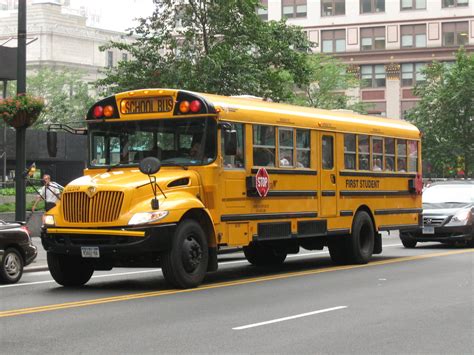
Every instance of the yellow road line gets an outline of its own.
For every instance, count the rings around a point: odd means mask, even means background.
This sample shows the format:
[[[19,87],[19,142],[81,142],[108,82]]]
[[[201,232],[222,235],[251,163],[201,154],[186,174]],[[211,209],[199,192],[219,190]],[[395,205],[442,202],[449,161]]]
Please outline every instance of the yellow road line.
[[[320,269],[295,272],[266,276],[257,277],[236,281],[223,282],[205,285],[193,289],[177,290],[176,289],[160,291],[147,292],[87,300],[27,308],[18,309],[0,312],[0,318],[17,316],[21,315],[59,310],[64,309],[81,307],[108,303],[125,301],[183,293],[193,292],[205,290],[246,284],[304,276],[329,272],[361,268],[417,260],[474,252],[474,249],[467,249],[463,250],[459,250],[404,257],[387,260],[377,261],[362,265],[353,265],[330,267]]]

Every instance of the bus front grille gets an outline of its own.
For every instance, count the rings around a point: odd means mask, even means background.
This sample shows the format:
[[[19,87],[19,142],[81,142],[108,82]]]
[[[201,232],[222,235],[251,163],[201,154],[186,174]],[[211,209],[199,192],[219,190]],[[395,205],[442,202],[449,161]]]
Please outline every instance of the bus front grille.
[[[85,192],[70,192],[62,194],[62,209],[64,218],[67,222],[80,223],[89,223],[112,222],[119,218],[124,196],[123,192],[119,191],[100,191],[90,198]]]

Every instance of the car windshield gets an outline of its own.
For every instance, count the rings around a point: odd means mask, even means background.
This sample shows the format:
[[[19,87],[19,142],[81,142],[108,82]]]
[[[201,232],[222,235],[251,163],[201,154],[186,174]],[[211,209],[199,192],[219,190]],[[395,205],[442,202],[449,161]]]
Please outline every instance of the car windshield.
[[[90,158],[89,167],[106,167],[136,165],[144,158],[152,156],[160,159],[162,165],[205,165],[215,160],[216,150],[217,124],[213,118],[180,118],[140,121],[118,122],[97,122],[89,124]]]
[[[435,185],[428,188],[423,192],[422,198],[424,203],[460,203],[464,204],[469,203],[474,203],[474,185],[464,185],[461,184],[457,185]]]

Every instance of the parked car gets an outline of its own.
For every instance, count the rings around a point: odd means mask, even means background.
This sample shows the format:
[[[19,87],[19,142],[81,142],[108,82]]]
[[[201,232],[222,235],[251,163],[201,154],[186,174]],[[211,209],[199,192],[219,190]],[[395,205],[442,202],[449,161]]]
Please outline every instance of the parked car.
[[[446,181],[433,184],[425,189],[422,196],[423,206],[423,224],[419,229],[408,231],[400,231],[400,237],[403,245],[408,248],[414,248],[418,242],[431,242],[433,241],[452,244],[457,243],[461,243],[474,248],[474,181]]]
[[[28,229],[21,223],[10,223],[0,220],[0,283],[5,283],[10,284],[19,281],[23,273],[23,268],[34,260],[37,255],[37,247],[33,245]]]

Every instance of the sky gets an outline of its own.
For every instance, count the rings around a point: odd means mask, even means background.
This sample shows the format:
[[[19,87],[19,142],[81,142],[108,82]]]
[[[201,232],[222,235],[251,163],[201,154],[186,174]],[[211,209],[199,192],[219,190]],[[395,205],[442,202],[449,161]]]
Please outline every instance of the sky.
[[[135,26],[134,18],[141,17],[147,17],[151,15],[154,7],[152,0],[71,0],[71,7],[76,9],[83,7],[92,12],[100,16],[100,23],[94,23],[92,19],[89,21],[88,25],[116,31],[124,31],[128,28]]]

